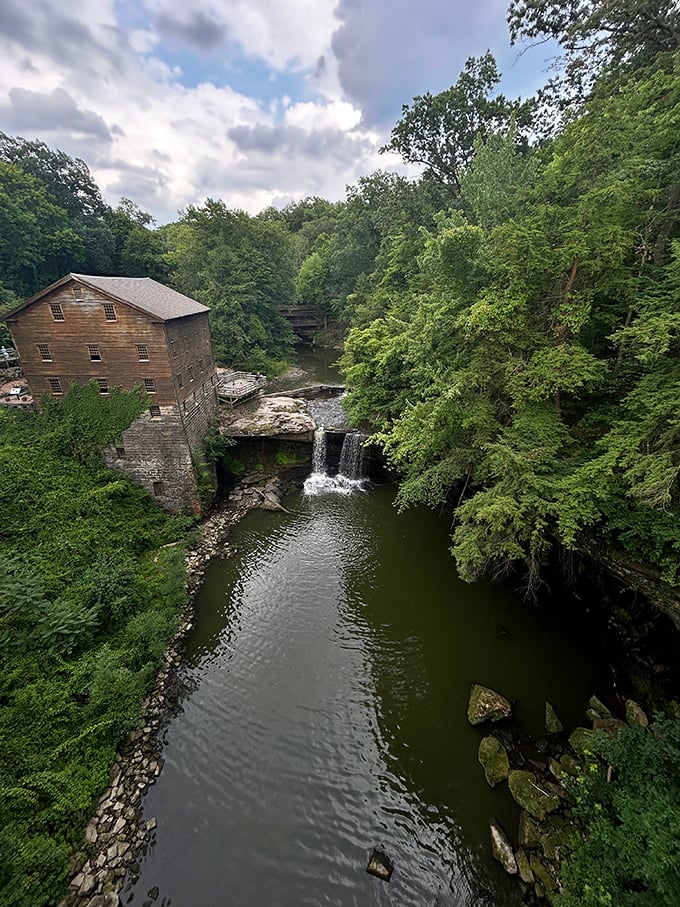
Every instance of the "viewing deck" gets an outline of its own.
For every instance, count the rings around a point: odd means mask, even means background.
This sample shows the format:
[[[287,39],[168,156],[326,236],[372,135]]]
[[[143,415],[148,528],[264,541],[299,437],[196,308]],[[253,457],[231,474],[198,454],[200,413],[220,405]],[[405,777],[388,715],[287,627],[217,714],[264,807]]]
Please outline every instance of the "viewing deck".
[[[251,398],[258,393],[267,385],[267,378],[263,375],[255,374],[238,371],[230,371],[221,374],[216,385],[217,396],[220,403],[225,403],[233,407],[239,403]]]

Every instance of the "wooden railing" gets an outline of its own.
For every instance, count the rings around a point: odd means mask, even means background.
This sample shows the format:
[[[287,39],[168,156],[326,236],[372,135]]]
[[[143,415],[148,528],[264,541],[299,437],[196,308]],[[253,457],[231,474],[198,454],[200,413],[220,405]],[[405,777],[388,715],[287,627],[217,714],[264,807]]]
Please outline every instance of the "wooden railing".
[[[233,406],[249,398],[266,386],[267,380],[264,375],[254,374],[241,371],[226,372],[220,376],[216,385],[216,390],[219,401]]]

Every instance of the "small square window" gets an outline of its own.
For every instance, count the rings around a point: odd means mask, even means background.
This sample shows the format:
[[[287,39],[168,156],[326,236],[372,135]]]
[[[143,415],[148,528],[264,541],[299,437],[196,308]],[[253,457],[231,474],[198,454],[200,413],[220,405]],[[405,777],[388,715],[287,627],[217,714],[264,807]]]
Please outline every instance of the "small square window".
[[[193,367],[189,366],[187,370],[188,374],[188,379],[190,382],[194,380],[194,371]]]
[[[87,344],[88,353],[91,361],[102,361],[102,358],[99,346],[98,344]]]
[[[116,454],[117,458],[124,458],[125,456],[125,448],[123,447],[118,446],[115,448]]]
[[[139,362],[140,361],[149,361],[149,356],[148,349],[147,345],[143,344],[137,344],[136,347]]]
[[[165,492],[164,487],[164,483],[161,481],[153,482],[153,490],[155,496],[162,496]]]
[[[104,303],[103,306],[106,321],[116,321],[117,319],[115,305],[108,303]]]
[[[82,299],[83,297],[83,292],[82,288],[78,287],[73,287],[73,294],[74,298],[78,299]]]
[[[155,380],[152,378],[144,378],[144,388],[147,393],[151,394],[156,392]]]
[[[160,406],[156,405],[152,405],[149,407],[149,411],[151,418],[161,418],[161,410]]]
[[[107,378],[101,377],[100,378],[96,378],[96,382],[99,390],[99,393],[103,395],[109,393],[108,381]]]
[[[43,362],[44,361],[52,361],[52,357],[49,346],[48,344],[37,344],[37,348]]]
[[[64,315],[61,303],[50,303],[50,310],[54,321],[64,321]]]
[[[183,388],[183,381],[182,374],[178,372],[177,377],[177,384],[179,388]]]
[[[62,387],[60,379],[56,378],[48,378],[48,383],[52,394],[59,395],[63,393]]]

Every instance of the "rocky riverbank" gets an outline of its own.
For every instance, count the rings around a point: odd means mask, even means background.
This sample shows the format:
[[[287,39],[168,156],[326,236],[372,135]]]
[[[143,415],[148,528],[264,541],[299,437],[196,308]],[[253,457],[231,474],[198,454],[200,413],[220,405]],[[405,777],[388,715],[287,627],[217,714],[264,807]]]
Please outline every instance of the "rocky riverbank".
[[[510,834],[495,818],[490,821],[491,848],[494,856],[508,873],[518,878],[527,903],[552,902],[554,894],[561,890],[562,866],[583,834],[583,828],[574,810],[575,779],[584,772],[589,743],[596,732],[615,734],[627,724],[632,727],[647,728],[649,723],[646,714],[636,702],[627,699],[625,706],[625,721],[616,717],[598,697],[591,696],[586,714],[591,727],[576,727],[568,734],[551,704],[547,701],[545,711],[545,737],[535,741],[514,733],[511,722],[512,703],[496,691],[474,684],[471,689],[468,707],[468,720],[473,726],[498,722],[480,742],[478,757],[488,783],[493,787],[506,781],[510,793],[520,809],[517,834]]]
[[[177,708],[183,688],[178,673],[186,637],[193,626],[193,598],[202,582],[207,564],[213,557],[229,555],[228,539],[231,528],[251,509],[283,510],[281,496],[293,490],[294,480],[283,480],[277,475],[254,474],[244,477],[225,502],[216,508],[199,526],[200,539],[186,554],[188,602],[181,617],[179,629],[170,643],[153,689],[144,703],[140,727],[131,734],[121,747],[112,769],[110,786],[100,799],[96,810],[84,832],[83,847],[72,857],[71,866],[73,874],[66,894],[58,907],[119,907],[127,879],[134,880],[139,870],[139,861],[152,841],[156,824],[154,817],[142,822],[142,803],[144,795],[162,771],[163,731]],[[150,907],[158,897],[158,891],[152,888],[143,904]]]

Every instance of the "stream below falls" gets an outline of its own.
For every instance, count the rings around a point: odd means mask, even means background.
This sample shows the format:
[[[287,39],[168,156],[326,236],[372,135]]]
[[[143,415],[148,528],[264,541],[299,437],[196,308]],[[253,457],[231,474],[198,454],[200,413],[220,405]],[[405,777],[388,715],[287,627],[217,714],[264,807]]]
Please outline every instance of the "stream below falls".
[[[155,907],[251,907],[315,905],[421,907],[453,905],[519,905],[519,890],[491,857],[487,820],[495,815],[516,840],[518,811],[506,788],[490,790],[476,756],[484,730],[470,727],[465,715],[470,682],[485,684],[516,700],[514,727],[540,738],[546,698],[567,724],[581,724],[588,697],[597,687],[596,665],[603,662],[569,618],[569,600],[546,599],[537,607],[526,603],[510,585],[460,582],[449,553],[448,523],[424,508],[397,514],[393,487],[358,484],[348,494],[317,484],[309,493],[284,500],[289,514],[253,511],[231,533],[231,557],[211,563],[195,603],[197,613],[180,676],[183,692],[180,710],[166,730],[163,772],[144,800],[145,819],[157,819],[156,839],[141,862],[139,879],[125,888],[120,902],[144,905],[153,889]],[[381,844],[396,868],[389,884],[365,873],[370,851]]]

